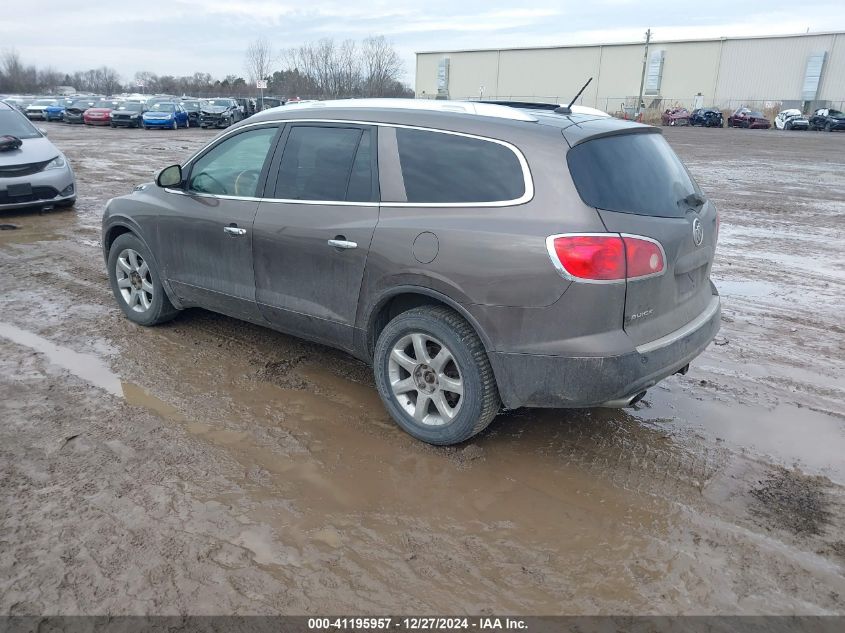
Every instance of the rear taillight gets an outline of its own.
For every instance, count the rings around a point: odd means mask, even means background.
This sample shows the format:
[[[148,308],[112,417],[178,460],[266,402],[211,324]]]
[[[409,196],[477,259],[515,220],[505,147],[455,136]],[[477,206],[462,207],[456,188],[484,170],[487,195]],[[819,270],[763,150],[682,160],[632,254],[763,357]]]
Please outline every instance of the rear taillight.
[[[547,240],[547,248],[552,261],[564,277],[577,281],[598,282],[617,282],[636,279],[661,274],[665,269],[665,256],[659,243],[649,238],[616,234],[570,234],[550,236]]]

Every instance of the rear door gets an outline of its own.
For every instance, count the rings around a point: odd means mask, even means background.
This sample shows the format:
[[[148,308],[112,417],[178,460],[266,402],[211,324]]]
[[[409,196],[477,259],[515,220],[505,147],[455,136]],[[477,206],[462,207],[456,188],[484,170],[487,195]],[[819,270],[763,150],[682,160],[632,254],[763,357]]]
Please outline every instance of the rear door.
[[[579,193],[586,203],[596,208],[608,232],[644,236],[658,241],[662,247],[665,265],[662,273],[627,282],[624,318],[624,329],[638,345],[652,341],[680,328],[711,308],[714,299],[709,279],[717,237],[717,213],[660,133],[628,133],[587,140],[573,147],[568,154],[569,167]]]
[[[254,266],[258,307],[264,317],[276,327],[302,337],[349,349],[353,347],[353,329],[360,287],[371,241],[379,215],[375,127],[340,123],[303,122],[289,124],[285,134],[283,151],[277,153],[270,170],[265,200],[260,203],[254,225]]]

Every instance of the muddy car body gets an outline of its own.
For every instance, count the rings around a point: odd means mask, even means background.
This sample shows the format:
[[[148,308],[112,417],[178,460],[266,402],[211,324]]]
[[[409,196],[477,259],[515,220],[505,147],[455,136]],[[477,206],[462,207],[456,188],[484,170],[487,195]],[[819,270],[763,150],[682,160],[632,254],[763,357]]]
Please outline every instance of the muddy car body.
[[[626,406],[664,377],[683,371],[710,342],[719,328],[720,302],[709,276],[717,235],[717,214],[656,128],[601,116],[540,112],[481,103],[356,100],[290,106],[261,113],[228,130],[187,162],[164,169],[156,181],[108,203],[103,219],[103,246],[113,291],[127,317],[146,326],[171,318],[180,307],[200,306],[339,348],[373,364],[379,392],[388,411],[404,430],[429,443],[448,444],[465,440],[484,428],[501,408]]]

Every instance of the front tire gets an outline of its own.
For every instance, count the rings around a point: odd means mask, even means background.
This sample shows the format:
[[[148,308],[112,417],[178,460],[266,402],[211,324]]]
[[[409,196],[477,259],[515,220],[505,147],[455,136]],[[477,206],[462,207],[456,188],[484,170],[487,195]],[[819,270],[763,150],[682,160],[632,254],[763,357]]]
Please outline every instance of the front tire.
[[[423,306],[400,314],[386,325],[375,346],[374,361],[375,382],[386,409],[399,426],[415,438],[434,445],[449,445],[466,441],[487,427],[501,408],[501,403],[490,363],[483,345],[474,330],[461,316],[445,306]]]
[[[111,288],[119,306],[127,318],[140,325],[150,326],[165,322],[175,317],[178,311],[172,304],[166,294],[155,263],[145,244],[133,233],[126,233],[119,236],[111,246],[108,259],[108,271]]]

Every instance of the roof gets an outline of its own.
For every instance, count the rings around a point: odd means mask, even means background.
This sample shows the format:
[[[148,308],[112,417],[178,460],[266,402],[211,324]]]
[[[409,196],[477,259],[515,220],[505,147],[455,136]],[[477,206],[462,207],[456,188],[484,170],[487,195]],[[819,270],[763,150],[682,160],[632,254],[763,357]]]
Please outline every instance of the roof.
[[[459,114],[469,114],[522,121],[536,122],[536,117],[525,111],[510,107],[496,104],[469,101],[434,100],[416,99],[365,98],[367,99],[348,99],[290,103],[270,110],[281,110],[285,111],[334,108],[351,109],[384,109],[407,110],[422,110],[438,112],[451,112]]]
[[[586,44],[554,44],[542,46],[521,46],[460,49],[448,49],[416,51],[415,55],[505,51],[538,50],[576,48],[585,48],[638,45],[636,46],[644,46],[644,41],[611,42]],[[685,39],[651,40],[649,45],[713,42],[770,39],[810,37],[818,36],[841,35],[845,36],[845,31],[825,31],[821,32],[744,36]]]

